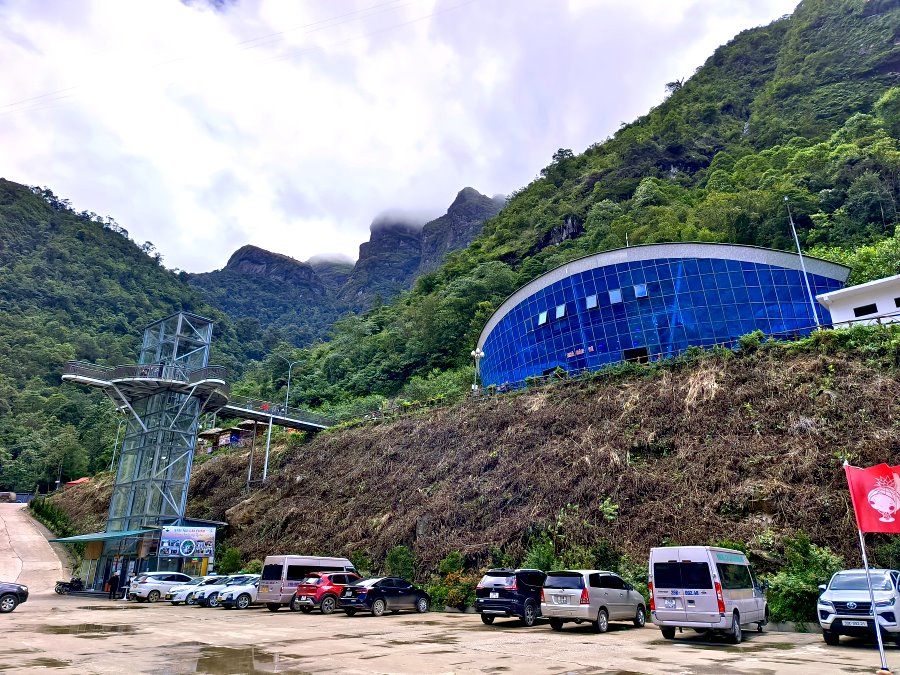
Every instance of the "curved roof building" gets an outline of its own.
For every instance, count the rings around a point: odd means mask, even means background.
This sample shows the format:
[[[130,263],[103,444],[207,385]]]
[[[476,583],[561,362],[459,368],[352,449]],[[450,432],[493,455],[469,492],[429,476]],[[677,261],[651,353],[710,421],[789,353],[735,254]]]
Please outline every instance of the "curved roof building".
[[[628,247],[580,258],[540,276],[507,298],[485,325],[477,345],[484,354],[478,365],[483,385],[510,383],[551,372],[559,367],[568,370],[592,369],[624,360],[648,360],[674,356],[692,346],[733,345],[739,336],[761,329],[766,334],[799,335],[809,333],[817,323],[830,323],[828,311],[813,300],[816,295],[842,288],[850,271],[846,266],[804,256],[809,286],[807,290],[798,254],[750,246],[712,243],[668,243]]]

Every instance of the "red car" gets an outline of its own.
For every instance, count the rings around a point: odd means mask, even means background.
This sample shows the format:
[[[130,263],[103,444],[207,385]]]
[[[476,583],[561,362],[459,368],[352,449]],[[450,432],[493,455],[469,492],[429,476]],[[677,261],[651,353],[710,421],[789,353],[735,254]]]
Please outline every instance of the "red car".
[[[290,602],[290,610],[310,613],[314,607],[319,607],[322,614],[331,614],[339,605],[338,599],[346,586],[360,580],[360,576],[350,572],[323,572],[308,574],[298,586]]]

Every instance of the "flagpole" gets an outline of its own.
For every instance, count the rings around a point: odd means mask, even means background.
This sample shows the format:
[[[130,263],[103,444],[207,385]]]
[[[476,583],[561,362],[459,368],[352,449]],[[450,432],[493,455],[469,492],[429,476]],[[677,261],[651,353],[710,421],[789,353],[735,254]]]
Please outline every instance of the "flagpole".
[[[880,627],[878,623],[878,617],[876,609],[875,600],[867,558],[865,550],[863,530],[858,529],[860,547],[867,581],[871,604],[871,609],[875,631],[881,662],[882,671],[890,672],[886,660]]]

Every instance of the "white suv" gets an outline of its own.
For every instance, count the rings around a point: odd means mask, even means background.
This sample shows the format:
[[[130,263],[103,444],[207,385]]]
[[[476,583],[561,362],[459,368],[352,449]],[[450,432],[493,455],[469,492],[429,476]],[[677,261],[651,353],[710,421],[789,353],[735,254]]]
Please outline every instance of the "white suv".
[[[819,589],[822,593],[817,602],[817,612],[825,642],[830,645],[838,645],[841,635],[864,637],[874,637],[874,621],[865,569],[852,569],[837,572],[827,585],[820,585]],[[900,592],[898,586],[900,570],[869,569],[878,622],[883,637],[900,644],[900,625],[897,620],[900,609]]]
[[[259,580],[260,575],[241,574],[237,574],[225,578],[216,583],[197,590],[194,596],[197,605],[203,607],[218,607],[220,602],[218,600],[220,592],[229,587],[245,586]]]
[[[133,599],[139,602],[156,602],[167,593],[172,587],[186,583],[193,578],[188,575],[176,572],[157,571],[138,574],[132,581],[128,591],[128,599]]]
[[[246,609],[252,604],[256,604],[259,584],[259,577],[243,585],[233,586],[228,586],[219,591],[218,600],[218,604],[227,609],[235,608],[240,609]]]

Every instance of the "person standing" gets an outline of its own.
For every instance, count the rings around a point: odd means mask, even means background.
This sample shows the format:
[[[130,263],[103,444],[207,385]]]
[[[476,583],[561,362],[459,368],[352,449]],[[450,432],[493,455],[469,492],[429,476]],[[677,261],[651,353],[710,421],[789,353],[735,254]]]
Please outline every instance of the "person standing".
[[[118,596],[118,592],[120,584],[119,572],[115,571],[108,581],[109,589],[109,594],[108,599],[115,600]]]

